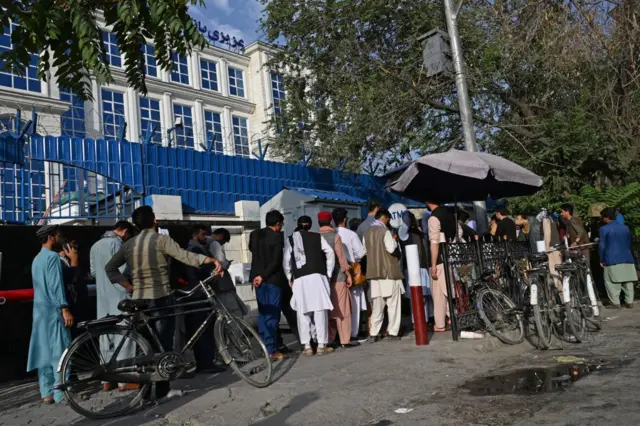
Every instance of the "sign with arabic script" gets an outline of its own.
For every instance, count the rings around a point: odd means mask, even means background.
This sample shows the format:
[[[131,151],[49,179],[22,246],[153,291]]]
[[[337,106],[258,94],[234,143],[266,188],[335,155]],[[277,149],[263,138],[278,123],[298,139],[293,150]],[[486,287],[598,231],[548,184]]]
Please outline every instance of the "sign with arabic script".
[[[244,53],[245,44],[243,39],[237,40],[235,36],[231,36],[220,31],[214,29],[209,31],[207,27],[203,25],[200,21],[193,19],[193,21],[197,28],[207,39],[211,44],[226,47],[227,49],[237,53]]]

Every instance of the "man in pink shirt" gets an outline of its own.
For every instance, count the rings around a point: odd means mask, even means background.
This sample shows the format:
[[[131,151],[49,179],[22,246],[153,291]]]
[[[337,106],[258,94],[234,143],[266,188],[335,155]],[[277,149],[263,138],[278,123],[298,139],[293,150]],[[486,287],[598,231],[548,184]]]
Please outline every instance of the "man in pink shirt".
[[[330,314],[329,321],[329,343],[331,344],[335,339],[337,333],[340,338],[340,344],[344,347],[351,347],[351,298],[349,289],[352,284],[350,269],[348,262],[344,253],[342,241],[339,235],[331,225],[332,217],[331,212],[320,212],[318,215],[319,227],[319,233],[335,251],[336,261],[333,275],[329,278],[331,289],[331,295],[332,303],[334,308]]]

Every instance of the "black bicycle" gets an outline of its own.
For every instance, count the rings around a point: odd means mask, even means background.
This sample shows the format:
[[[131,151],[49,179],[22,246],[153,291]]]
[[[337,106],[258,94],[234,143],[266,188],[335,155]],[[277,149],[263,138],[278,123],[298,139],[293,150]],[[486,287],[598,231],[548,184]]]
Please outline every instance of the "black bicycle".
[[[191,349],[215,318],[214,336],[218,351],[224,361],[241,378],[255,387],[267,387],[272,381],[272,365],[266,347],[253,327],[242,319],[232,316],[219,301],[211,286],[216,277],[210,277],[190,291],[177,290],[185,299],[201,291],[205,293],[206,299],[177,304],[163,309],[173,309],[172,314],[154,317],[148,315],[158,309],[148,309],[143,300],[123,300],[118,307],[124,314],[77,324],[87,331],[76,338],[62,356],[58,369],[61,376],[61,387],[72,409],[83,416],[94,419],[103,419],[127,414],[138,407],[144,396],[150,392],[151,385],[156,382],[176,380],[193,368],[196,363],[185,358],[186,352]],[[164,350],[154,329],[150,324],[155,320],[196,312],[208,312],[208,316],[180,352],[168,352]],[[117,382],[120,386],[111,391],[103,385]],[[181,312],[174,312],[177,307],[183,308]]]
[[[527,271],[527,275],[530,282],[530,304],[532,308],[533,316],[538,336],[538,345],[539,349],[546,349],[550,348],[554,334],[565,336],[567,316],[567,312],[560,293],[557,288],[548,268],[548,256],[546,252],[529,254],[529,260],[533,267]]]

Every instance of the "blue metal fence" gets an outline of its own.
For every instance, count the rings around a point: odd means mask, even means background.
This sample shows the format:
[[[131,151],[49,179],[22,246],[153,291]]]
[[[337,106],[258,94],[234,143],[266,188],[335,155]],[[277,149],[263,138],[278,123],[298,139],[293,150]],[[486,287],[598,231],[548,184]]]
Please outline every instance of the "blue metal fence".
[[[183,210],[188,213],[219,214],[234,214],[234,202],[241,200],[252,200],[264,203],[285,187],[293,187],[342,192],[363,199],[374,197],[386,203],[401,201],[399,197],[384,191],[384,181],[374,176],[234,156],[124,141],[44,136],[34,135],[27,140],[23,164],[19,160],[19,140],[5,138],[5,144],[16,144],[0,150],[0,160],[5,166],[0,174],[0,201],[3,220],[26,222],[32,222],[44,216],[63,218],[82,217],[127,216],[126,209],[107,208],[109,198],[117,206],[127,205],[121,195],[126,192],[130,200],[136,196],[157,194],[182,196]],[[58,205],[56,212],[60,213],[62,205],[77,202],[79,208],[69,210],[63,214],[53,215],[52,210]],[[104,208],[91,209],[91,202],[104,204]],[[60,165],[54,173],[47,165]],[[54,204],[47,213],[44,206]]]

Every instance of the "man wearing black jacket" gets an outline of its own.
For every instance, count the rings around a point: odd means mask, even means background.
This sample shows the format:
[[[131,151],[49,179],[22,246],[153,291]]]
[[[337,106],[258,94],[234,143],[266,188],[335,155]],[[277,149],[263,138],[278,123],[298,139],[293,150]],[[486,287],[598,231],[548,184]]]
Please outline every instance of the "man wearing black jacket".
[[[259,312],[258,321],[258,327],[259,333],[272,359],[281,359],[285,356],[277,350],[277,338],[281,311],[282,289],[289,284],[283,270],[284,237],[282,231],[284,217],[279,211],[275,210],[266,213],[266,227],[262,229],[253,231],[250,235],[249,248],[252,254],[252,261],[250,279],[255,288]]]

